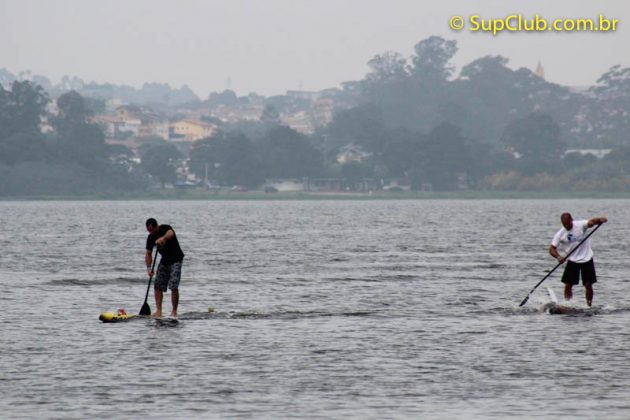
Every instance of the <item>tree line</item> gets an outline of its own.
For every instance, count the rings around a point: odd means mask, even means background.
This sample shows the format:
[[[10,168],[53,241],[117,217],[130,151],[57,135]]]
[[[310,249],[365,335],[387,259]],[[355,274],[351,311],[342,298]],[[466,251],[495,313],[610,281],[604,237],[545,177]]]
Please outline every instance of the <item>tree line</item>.
[[[111,159],[117,152],[115,148],[106,144],[103,129],[89,121],[91,111],[83,97],[75,92],[65,93],[56,100],[58,112],[54,115],[49,112],[50,97],[42,87],[27,81],[14,81],[9,89],[0,88],[0,195],[8,196],[31,195],[66,195],[121,191],[129,189],[141,189],[146,183],[141,174],[135,173],[129,166],[119,164]]]
[[[40,85],[25,81],[14,81],[9,89],[0,89],[0,195],[45,194],[78,194],[99,192],[140,191],[156,182],[163,186],[177,182],[177,167],[187,166],[192,173],[217,185],[259,187],[269,178],[333,178],[345,180],[349,186],[363,179],[375,180],[377,185],[396,180],[407,183],[414,189],[454,190],[460,188],[503,190],[591,190],[626,191],[630,189],[630,146],[627,139],[630,126],[630,69],[614,66],[599,79],[596,85],[581,92],[548,82],[526,69],[510,70],[504,57],[482,57],[463,67],[457,76],[450,61],[457,51],[457,43],[433,36],[418,43],[411,58],[389,51],[369,60],[370,71],[363,80],[343,83],[343,89],[327,92],[330,98],[346,106],[335,113],[331,123],[308,136],[281,125],[278,110],[299,105],[284,97],[272,97],[260,120],[223,123],[212,137],[195,142],[189,151],[180,150],[171,142],[152,141],[139,148],[140,166],[134,163],[130,149],[106,144],[103,130],[89,119],[103,104],[70,90],[56,99],[56,113],[49,112],[50,96]],[[337,163],[339,149],[350,144],[360,147],[367,157],[360,162]],[[603,159],[565,151],[574,148],[606,148],[611,150]],[[242,100],[231,93],[210,95],[209,102],[225,103]]]

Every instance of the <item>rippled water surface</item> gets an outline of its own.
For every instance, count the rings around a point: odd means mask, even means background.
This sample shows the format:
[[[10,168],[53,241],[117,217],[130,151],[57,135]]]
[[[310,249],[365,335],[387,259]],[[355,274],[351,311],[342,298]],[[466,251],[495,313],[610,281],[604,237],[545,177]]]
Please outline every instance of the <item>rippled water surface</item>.
[[[630,305],[628,295],[630,200],[512,200],[425,201],[0,202],[0,276],[3,282],[0,349],[0,417],[7,418],[475,418],[630,418]],[[549,315],[541,308],[547,301],[546,285],[561,295],[560,269],[545,282],[522,309],[518,304],[555,263],[546,251],[563,211],[571,211],[576,219],[605,215],[611,220],[592,236],[599,281],[595,287],[595,308],[585,310],[582,287],[575,288],[577,314]],[[99,313],[123,308],[136,313],[142,305],[148,281],[144,269],[145,218],[152,217],[175,228],[186,256],[183,269],[179,325],[167,327],[146,318],[118,324],[101,324]],[[166,295],[165,310],[170,310],[170,295]]]

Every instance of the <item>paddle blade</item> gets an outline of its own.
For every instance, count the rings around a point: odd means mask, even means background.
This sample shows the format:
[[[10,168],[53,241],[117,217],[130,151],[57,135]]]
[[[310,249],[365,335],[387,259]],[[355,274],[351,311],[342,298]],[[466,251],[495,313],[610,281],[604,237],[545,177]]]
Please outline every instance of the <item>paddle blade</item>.
[[[526,304],[529,299],[530,296],[529,293],[519,305],[519,307],[521,307]]]
[[[145,301],[139,313],[140,315],[147,316],[151,315],[151,311],[150,307],[146,301]]]

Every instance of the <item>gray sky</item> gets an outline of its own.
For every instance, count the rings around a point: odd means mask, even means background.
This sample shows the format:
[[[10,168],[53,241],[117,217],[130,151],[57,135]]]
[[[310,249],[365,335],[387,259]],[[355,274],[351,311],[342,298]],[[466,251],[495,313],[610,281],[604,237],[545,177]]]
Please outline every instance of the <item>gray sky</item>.
[[[458,41],[459,51],[454,60],[458,68],[481,56],[500,54],[510,59],[509,66],[534,68],[540,59],[549,81],[575,86],[589,85],[614,64],[630,65],[630,1],[619,0],[314,0],[0,0],[0,66],[14,73],[26,70],[47,76],[55,83],[65,74],[78,76],[87,81],[108,82],[139,87],[145,82],[169,83],[175,88],[187,83],[201,98],[230,86],[241,96],[253,91],[266,95],[280,94],[289,89],[317,90],[337,86],[344,81],[362,79],[368,70],[367,61],[378,53],[392,50],[410,56],[415,44],[433,34]],[[620,20],[618,31],[609,33],[502,33],[495,37],[487,33],[455,32],[448,27],[450,16],[479,14],[485,18],[498,18],[519,12],[528,18],[537,13],[548,19],[588,17],[596,20],[600,13]]]

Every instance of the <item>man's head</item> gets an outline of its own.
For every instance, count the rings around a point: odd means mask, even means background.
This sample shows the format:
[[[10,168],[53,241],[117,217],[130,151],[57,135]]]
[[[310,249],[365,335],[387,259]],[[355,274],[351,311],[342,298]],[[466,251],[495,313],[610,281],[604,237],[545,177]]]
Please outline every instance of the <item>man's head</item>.
[[[150,218],[146,220],[145,224],[146,228],[149,233],[152,233],[157,230],[158,224],[155,218]]]
[[[561,215],[561,220],[562,224],[566,230],[571,230],[573,226],[573,220],[571,214],[567,212],[566,212]]]

